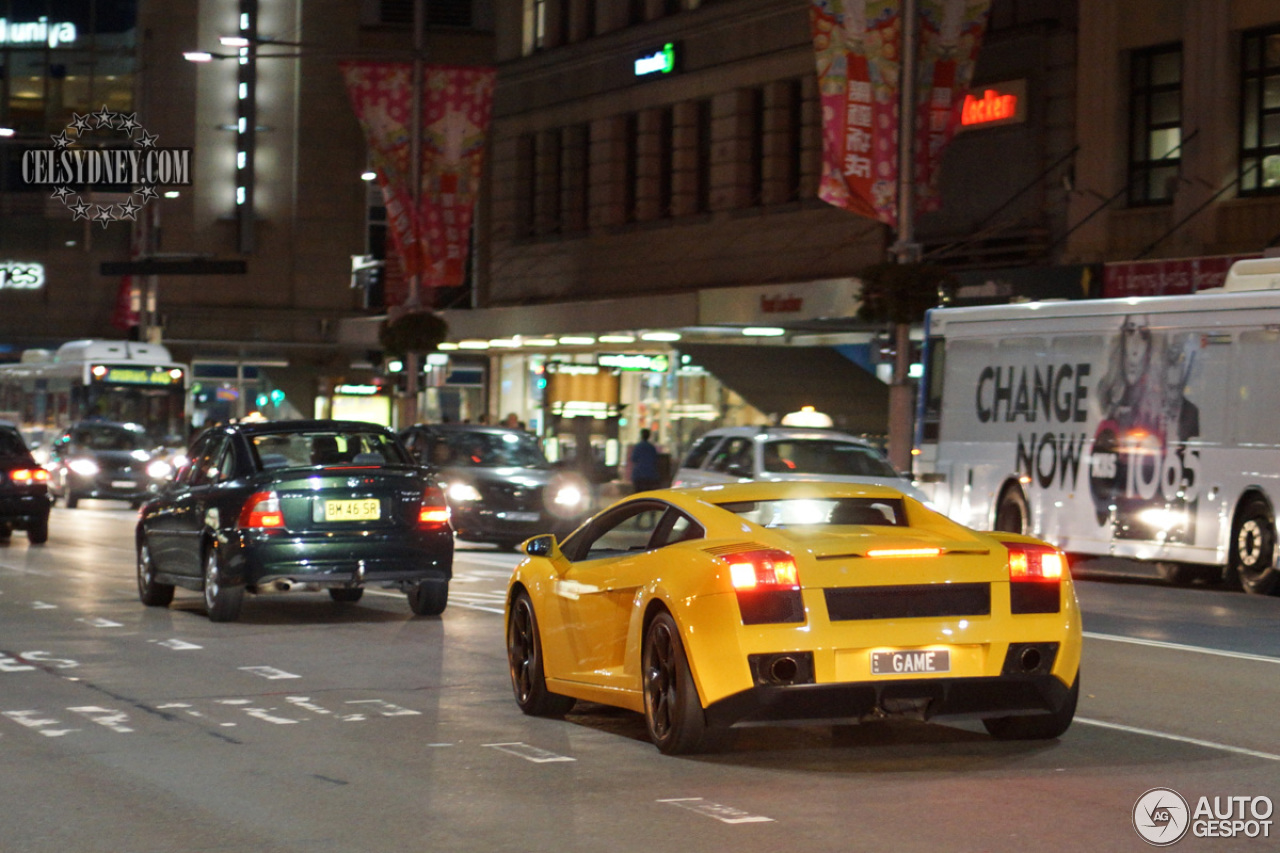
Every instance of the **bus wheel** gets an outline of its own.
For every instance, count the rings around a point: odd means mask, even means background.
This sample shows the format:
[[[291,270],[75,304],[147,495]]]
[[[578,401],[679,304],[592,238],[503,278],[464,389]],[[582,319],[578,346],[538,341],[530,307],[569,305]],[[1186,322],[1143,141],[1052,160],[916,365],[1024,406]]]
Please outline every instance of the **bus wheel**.
[[[1275,522],[1270,508],[1266,502],[1259,498],[1252,498],[1241,508],[1234,526],[1231,547],[1231,563],[1245,591],[1255,594],[1268,595],[1280,591],[1280,571],[1275,564],[1276,537]]]
[[[994,529],[998,531],[1023,534],[1027,531],[1029,514],[1026,500],[1020,489],[1015,487],[1007,489],[1002,495],[997,510]]]

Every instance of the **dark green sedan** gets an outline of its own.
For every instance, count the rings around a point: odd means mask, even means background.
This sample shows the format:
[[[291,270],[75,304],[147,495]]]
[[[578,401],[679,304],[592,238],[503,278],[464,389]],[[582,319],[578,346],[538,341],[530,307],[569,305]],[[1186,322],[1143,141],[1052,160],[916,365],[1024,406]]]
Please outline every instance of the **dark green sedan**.
[[[453,537],[446,500],[428,470],[418,466],[392,431],[370,423],[326,420],[235,423],[205,430],[191,446],[190,463],[141,511],[136,534],[138,591],[143,604],[162,608],[172,601],[176,586],[201,592],[211,621],[233,621],[239,617],[245,594],[326,589],[334,602],[358,602],[367,586],[402,589],[415,615],[438,615],[446,608],[452,568]]]

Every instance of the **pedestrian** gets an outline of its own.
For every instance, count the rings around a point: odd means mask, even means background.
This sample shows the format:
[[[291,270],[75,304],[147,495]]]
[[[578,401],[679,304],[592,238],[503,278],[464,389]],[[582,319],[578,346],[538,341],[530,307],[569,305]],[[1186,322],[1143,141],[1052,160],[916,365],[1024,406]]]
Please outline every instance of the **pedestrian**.
[[[513,429],[522,429],[523,427],[521,422],[517,413],[511,412],[506,417],[501,425],[506,428]]]
[[[643,427],[640,431],[640,440],[632,446],[628,456],[629,473],[634,493],[656,489],[660,486],[658,467],[658,452],[656,446],[650,441],[651,430]]]

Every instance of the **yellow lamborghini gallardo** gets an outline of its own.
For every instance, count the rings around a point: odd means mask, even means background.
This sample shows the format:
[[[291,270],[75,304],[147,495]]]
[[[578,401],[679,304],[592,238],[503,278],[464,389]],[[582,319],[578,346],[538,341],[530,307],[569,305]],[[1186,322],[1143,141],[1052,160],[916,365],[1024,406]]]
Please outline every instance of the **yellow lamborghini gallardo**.
[[[1061,736],[1073,719],[1078,696],[1081,631],[1077,601],[1063,553],[1039,540],[1007,533],[982,533],[960,526],[895,489],[847,484],[794,482],[741,484],[646,492],[623,499],[588,520],[561,543],[550,534],[529,539],[509,583],[505,624],[510,672],[517,704],[527,715],[564,716],[578,698],[643,712],[651,739],[664,754],[696,752],[724,728],[759,724],[860,721],[897,715],[921,719],[980,718],[993,736],[1004,739],[1043,739]]]

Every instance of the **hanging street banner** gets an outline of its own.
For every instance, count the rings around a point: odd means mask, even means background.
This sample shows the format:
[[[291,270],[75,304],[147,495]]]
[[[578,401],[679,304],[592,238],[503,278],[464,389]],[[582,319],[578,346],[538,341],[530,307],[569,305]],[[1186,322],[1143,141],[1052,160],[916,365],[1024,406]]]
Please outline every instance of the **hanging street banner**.
[[[823,166],[818,197],[830,204],[897,227],[898,140],[902,29],[900,0],[810,0],[810,15],[823,117]],[[937,182],[942,153],[958,125],[987,18],[990,0],[917,0],[918,33],[915,132],[915,184],[919,210],[934,210],[940,204]]]
[[[818,195],[823,201],[859,215],[892,223],[896,217],[896,204],[899,55],[901,24],[897,0],[811,0],[810,11],[822,112],[823,163]]]
[[[985,31],[990,4],[989,0],[918,0],[918,30],[919,34],[917,104],[914,175],[917,209],[923,212],[936,211],[941,205],[939,179],[942,154],[961,124],[966,94],[970,87],[980,45]]]
[[[354,110],[364,132],[386,207],[388,226],[406,278],[417,275],[422,288],[458,286],[463,283],[475,200],[479,191],[483,150],[489,121],[495,72],[492,68],[431,65],[424,66],[420,165],[421,181],[418,204],[413,203],[411,156],[413,108],[411,101],[413,67],[410,63],[344,62],[340,65]],[[405,303],[406,292],[387,293],[387,306]]]

